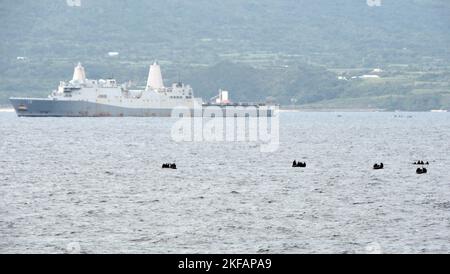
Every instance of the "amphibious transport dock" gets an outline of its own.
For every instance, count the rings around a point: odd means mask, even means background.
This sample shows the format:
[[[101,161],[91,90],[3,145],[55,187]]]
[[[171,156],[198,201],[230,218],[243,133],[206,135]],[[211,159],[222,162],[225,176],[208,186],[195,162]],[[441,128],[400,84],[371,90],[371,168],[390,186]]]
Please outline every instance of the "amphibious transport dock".
[[[127,116],[142,117],[170,117],[175,115],[177,117],[185,115],[194,116],[216,115],[218,108],[224,116],[273,116],[273,108],[260,104],[232,104],[226,100],[219,100],[213,104],[209,103],[205,104],[201,98],[195,98],[192,87],[180,82],[174,84],[170,87],[164,87],[160,66],[156,61],[150,68],[146,88],[141,90],[131,90],[127,84],[119,85],[115,79],[105,79],[93,80],[87,79],[84,67],[79,63],[74,69],[73,78],[69,82],[61,81],[57,90],[53,91],[47,98],[9,98],[18,116],[25,117],[123,117]],[[223,96],[223,92],[218,96]]]

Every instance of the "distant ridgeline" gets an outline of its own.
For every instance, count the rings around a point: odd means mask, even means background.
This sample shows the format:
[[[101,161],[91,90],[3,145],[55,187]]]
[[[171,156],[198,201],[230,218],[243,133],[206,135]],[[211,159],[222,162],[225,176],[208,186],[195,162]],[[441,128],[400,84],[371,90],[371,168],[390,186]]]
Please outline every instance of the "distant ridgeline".
[[[319,0],[271,0],[227,1],[211,0],[189,1],[178,0],[130,1],[108,0],[86,0],[70,1],[71,5],[65,0],[42,0],[38,1],[14,1],[2,5],[0,15],[1,54],[0,59],[0,105],[6,105],[8,96],[43,96],[56,87],[59,81],[71,77],[65,74],[79,61],[89,66],[93,78],[114,77],[123,82],[130,80],[142,86],[146,68],[155,58],[166,68],[166,74],[174,82],[178,78],[191,83],[197,94],[208,100],[220,88],[231,90],[235,101],[260,101],[268,98],[277,100],[280,104],[316,108],[365,108],[415,110],[450,109],[450,0],[410,0],[382,1],[380,6],[370,5],[364,0],[347,1]]]

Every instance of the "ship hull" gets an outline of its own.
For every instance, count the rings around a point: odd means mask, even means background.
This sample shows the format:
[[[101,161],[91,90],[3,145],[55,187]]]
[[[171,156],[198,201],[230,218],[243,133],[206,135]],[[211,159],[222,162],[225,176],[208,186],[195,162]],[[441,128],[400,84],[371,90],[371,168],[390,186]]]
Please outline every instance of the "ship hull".
[[[173,108],[132,108],[82,101],[54,100],[52,99],[10,98],[11,103],[19,117],[171,117]],[[256,108],[256,110],[249,112],[243,109],[233,112],[233,116],[272,116],[274,110],[268,109],[262,109]],[[187,116],[201,116],[205,115],[209,116],[211,113],[203,108],[200,111],[188,110]],[[227,108],[233,107],[222,106],[223,116],[227,116]]]
[[[10,101],[19,117],[170,117],[172,109],[156,108],[131,108],[116,106],[85,101],[69,101],[45,99],[10,98]]]

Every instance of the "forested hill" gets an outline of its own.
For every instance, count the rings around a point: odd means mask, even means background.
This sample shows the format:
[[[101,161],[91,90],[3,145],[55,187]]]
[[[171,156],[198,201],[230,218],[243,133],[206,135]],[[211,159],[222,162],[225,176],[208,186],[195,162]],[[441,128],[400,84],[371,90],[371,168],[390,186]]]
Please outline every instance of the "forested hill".
[[[145,81],[148,65],[154,58],[161,61],[167,82],[176,78],[179,73],[185,82],[189,80],[198,93],[206,98],[221,88],[229,89],[236,100],[264,100],[268,96],[274,97],[281,103],[322,107],[418,109],[448,108],[450,100],[450,0],[379,0],[381,6],[376,6],[377,0],[347,0],[343,1],[325,0],[197,0],[193,1],[175,0],[4,0],[0,7],[0,34],[2,38],[0,45],[0,104],[4,104],[8,95],[44,95],[62,79],[70,78],[72,67],[78,61],[84,62],[90,78],[114,76],[120,80]],[[383,72],[378,80],[348,80],[371,72],[375,68],[381,68]],[[110,57],[106,54],[111,51],[120,52],[118,57]]]

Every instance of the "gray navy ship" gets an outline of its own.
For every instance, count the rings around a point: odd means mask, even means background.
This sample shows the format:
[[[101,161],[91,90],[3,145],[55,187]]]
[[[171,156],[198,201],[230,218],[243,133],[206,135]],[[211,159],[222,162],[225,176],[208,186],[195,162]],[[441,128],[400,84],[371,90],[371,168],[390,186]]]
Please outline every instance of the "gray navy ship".
[[[87,79],[85,69],[80,63],[75,67],[72,80],[60,82],[58,89],[53,91],[47,98],[23,98],[11,97],[10,101],[19,117],[124,117],[128,116],[141,117],[169,117],[173,115],[172,111],[176,108],[187,109],[187,115],[198,116],[206,115],[204,111],[210,107],[220,108],[223,112],[223,117],[231,114],[235,116],[272,116],[273,109],[262,104],[233,104],[228,101],[228,93],[221,91],[219,98],[226,94],[226,100],[219,100],[212,103],[203,103],[202,98],[195,98],[192,87],[180,82],[175,83],[170,87],[164,86],[160,65],[156,62],[150,66],[146,88],[139,90],[129,89],[128,84],[119,85],[115,79],[106,79],[93,80]]]

